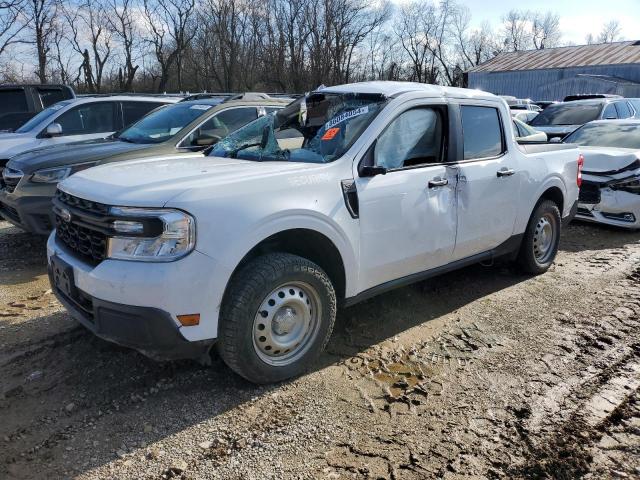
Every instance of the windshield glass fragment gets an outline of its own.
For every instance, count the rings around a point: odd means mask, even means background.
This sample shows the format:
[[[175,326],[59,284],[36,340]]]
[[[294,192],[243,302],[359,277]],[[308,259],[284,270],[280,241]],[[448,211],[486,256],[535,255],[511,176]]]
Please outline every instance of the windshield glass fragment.
[[[335,160],[344,154],[359,137],[382,109],[386,103],[386,98],[379,94],[346,94],[324,93],[320,91],[311,94],[293,103],[281,110],[260,118],[235,132],[216,144],[210,155],[260,161],[285,161],[315,163],[327,163]]]

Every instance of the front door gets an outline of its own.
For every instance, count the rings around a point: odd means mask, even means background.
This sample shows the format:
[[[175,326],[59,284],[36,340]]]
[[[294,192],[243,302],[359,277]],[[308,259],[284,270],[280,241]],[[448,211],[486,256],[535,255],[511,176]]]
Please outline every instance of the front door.
[[[446,108],[438,106],[417,106],[404,111],[395,117],[378,138],[374,148],[372,162],[374,166],[386,169],[386,174],[357,178],[356,183],[359,202],[360,230],[360,291],[378,285],[448,263],[454,249],[456,232],[456,212],[455,203],[457,170],[443,164],[448,127]]]

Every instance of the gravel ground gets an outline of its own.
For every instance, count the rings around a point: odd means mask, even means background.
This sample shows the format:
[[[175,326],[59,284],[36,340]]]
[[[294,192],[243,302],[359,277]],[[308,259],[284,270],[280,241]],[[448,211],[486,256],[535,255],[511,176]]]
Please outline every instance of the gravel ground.
[[[557,262],[547,274],[537,277],[520,276],[505,265],[477,266],[394,291],[340,312],[328,351],[304,377],[279,385],[256,387],[233,375],[217,358],[209,368],[190,362],[156,363],[137,353],[102,342],[75,324],[51,295],[46,277],[44,241],[0,222],[0,478],[159,479],[372,478],[376,479],[561,478],[640,478],[640,234],[580,224],[572,225],[564,233]]]

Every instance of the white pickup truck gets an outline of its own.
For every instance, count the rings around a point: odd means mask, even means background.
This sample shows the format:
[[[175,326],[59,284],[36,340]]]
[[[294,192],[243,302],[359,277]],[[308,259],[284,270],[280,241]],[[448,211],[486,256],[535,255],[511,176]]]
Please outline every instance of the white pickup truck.
[[[218,143],[208,158],[148,159],[101,166],[78,173],[61,183],[54,202],[57,227],[48,240],[49,272],[54,291],[73,316],[100,337],[136,349],[154,358],[208,358],[213,344],[231,369],[255,383],[280,381],[302,373],[330,339],[338,305],[349,306],[384,291],[463,266],[505,256],[517,261],[526,272],[537,274],[547,270],[556,256],[562,223],[576,211],[580,179],[579,152],[572,144],[517,144],[507,103],[495,96],[476,91],[412,83],[370,82],[321,88],[276,113],[254,121]]]

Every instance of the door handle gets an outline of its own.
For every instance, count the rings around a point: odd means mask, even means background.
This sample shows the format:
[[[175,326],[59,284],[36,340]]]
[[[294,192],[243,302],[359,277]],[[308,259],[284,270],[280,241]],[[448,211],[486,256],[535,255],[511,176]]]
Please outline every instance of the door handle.
[[[434,188],[444,186],[449,184],[448,179],[439,177],[435,177],[435,178],[429,181],[428,183],[428,187],[430,188]]]
[[[497,177],[504,177],[511,176],[515,174],[515,170],[511,169],[504,167],[506,168],[503,168],[497,172]]]

